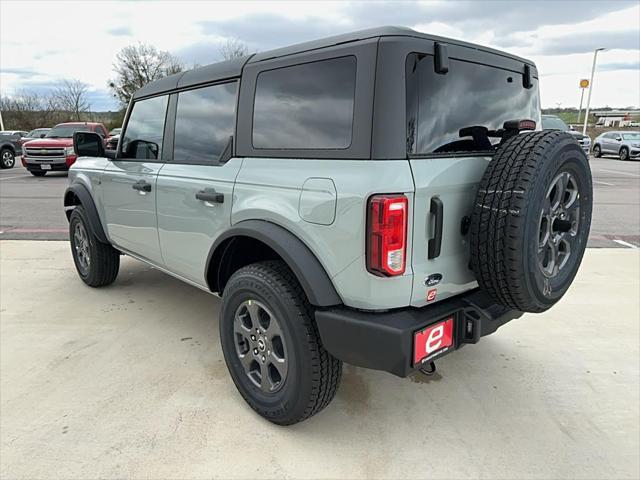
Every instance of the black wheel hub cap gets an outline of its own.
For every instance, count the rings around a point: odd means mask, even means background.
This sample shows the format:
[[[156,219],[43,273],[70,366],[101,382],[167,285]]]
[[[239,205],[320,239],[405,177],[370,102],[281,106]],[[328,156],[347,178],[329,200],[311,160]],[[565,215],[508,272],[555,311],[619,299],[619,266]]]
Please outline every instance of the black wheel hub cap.
[[[577,181],[570,172],[560,172],[552,181],[545,198],[541,212],[539,224],[538,253],[538,266],[545,277],[550,278],[556,277],[567,264],[578,236],[579,229],[580,201],[580,194]]]
[[[244,372],[254,385],[264,393],[274,393],[281,389],[285,382],[288,370],[288,356],[282,332],[278,321],[269,309],[259,301],[253,300],[246,300],[237,309],[234,318],[234,340],[236,351]]]

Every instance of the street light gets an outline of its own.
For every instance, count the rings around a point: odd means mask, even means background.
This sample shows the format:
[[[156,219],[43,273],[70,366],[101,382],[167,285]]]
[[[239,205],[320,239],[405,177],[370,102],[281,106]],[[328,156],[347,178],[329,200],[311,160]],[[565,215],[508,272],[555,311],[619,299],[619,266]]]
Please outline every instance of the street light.
[[[591,94],[592,94],[594,77],[596,62],[598,52],[606,50],[606,48],[599,48],[594,51],[594,53],[589,90],[587,102],[585,116],[582,135],[586,135],[586,132],[589,115],[590,104]]]

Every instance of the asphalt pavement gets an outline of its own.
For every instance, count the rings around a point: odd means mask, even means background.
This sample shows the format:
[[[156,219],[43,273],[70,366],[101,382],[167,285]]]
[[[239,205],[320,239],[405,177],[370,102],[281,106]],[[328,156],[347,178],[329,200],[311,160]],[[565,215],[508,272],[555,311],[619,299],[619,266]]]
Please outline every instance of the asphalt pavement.
[[[44,177],[34,177],[18,163],[13,169],[0,170],[0,239],[25,239],[62,240],[68,238],[68,226],[62,205],[62,196],[68,182],[66,174],[49,173]],[[591,157],[590,164],[592,169],[594,182],[594,208],[589,247],[610,247],[633,248],[640,247],[640,161],[630,161],[624,162],[614,157],[596,159]]]

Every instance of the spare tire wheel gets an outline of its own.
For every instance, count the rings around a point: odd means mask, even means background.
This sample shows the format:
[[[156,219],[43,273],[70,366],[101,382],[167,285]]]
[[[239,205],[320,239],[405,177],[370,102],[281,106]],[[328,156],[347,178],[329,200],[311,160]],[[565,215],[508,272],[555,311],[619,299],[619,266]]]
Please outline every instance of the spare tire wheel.
[[[592,208],[592,179],[587,157],[570,134],[557,131],[537,131],[517,135],[503,142],[488,165],[479,186],[470,225],[471,265],[480,286],[500,305],[526,312],[540,312],[548,309],[562,297],[572,283],[582,260],[590,228]]]

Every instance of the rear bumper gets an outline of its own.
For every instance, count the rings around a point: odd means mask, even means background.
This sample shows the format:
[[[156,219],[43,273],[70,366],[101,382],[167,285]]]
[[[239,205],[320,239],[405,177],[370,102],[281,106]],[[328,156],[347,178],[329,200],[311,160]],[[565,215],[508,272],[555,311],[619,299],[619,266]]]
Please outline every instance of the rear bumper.
[[[432,361],[468,343],[475,343],[482,337],[490,334],[509,321],[522,316],[523,312],[509,309],[496,304],[485,294],[478,289],[469,293],[451,298],[423,308],[406,308],[381,313],[357,311],[346,307],[339,307],[316,311],[316,320],[324,347],[334,356],[344,362],[365,368],[386,371],[402,377],[409,375],[422,365],[413,365],[414,341],[414,334],[430,325],[449,318],[454,318],[453,347],[428,359]]]

